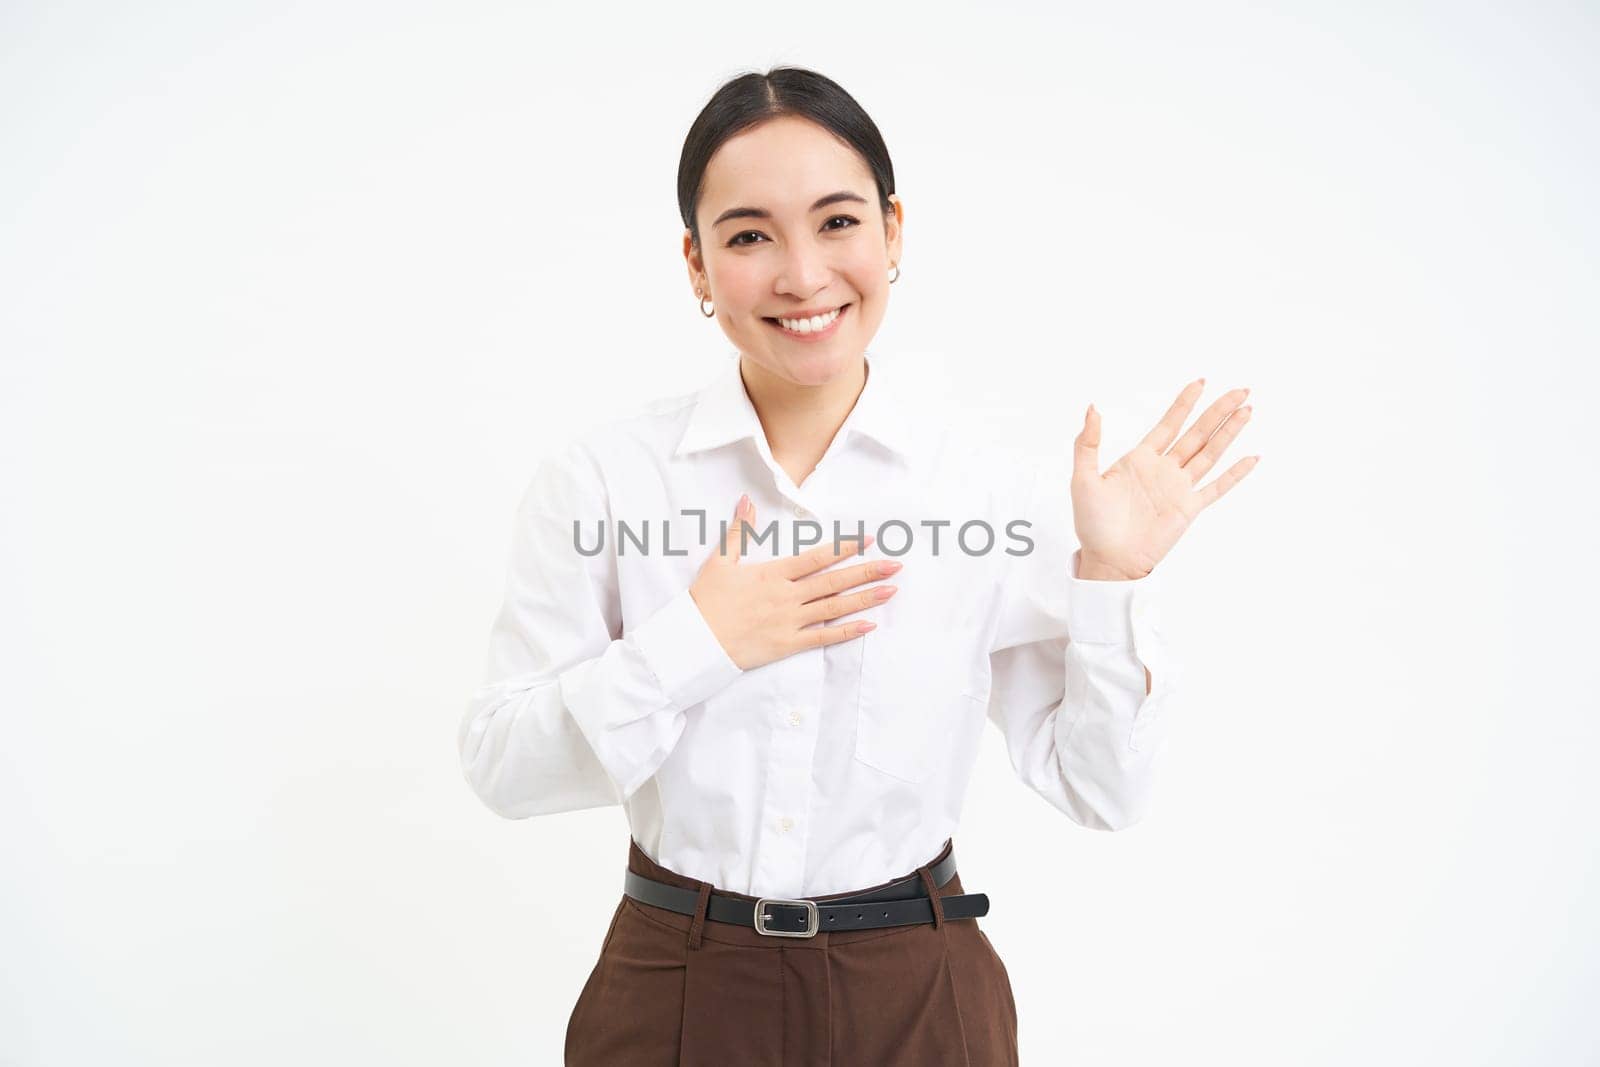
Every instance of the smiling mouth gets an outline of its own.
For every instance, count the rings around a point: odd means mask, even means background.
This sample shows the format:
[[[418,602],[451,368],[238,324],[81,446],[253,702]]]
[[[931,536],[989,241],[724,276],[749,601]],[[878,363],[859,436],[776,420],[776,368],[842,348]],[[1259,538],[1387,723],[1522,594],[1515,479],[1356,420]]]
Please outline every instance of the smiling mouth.
[[[763,320],[788,337],[799,339],[821,338],[835,331],[839,323],[853,306],[852,302],[839,307],[833,314],[833,318],[820,328],[799,330],[793,330],[783,325],[778,317],[763,317]],[[808,322],[815,320],[801,320]]]

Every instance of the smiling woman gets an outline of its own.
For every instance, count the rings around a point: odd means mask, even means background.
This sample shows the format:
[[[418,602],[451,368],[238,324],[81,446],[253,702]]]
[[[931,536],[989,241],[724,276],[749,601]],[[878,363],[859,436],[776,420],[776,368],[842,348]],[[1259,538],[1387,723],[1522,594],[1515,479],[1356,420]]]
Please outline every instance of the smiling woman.
[[[623,897],[566,1029],[568,1067],[620,1064],[1016,1064],[1018,1017],[1006,968],[978,922],[990,905],[958,876],[952,840],[986,724],[998,726],[1019,779],[1083,827],[1117,831],[1138,821],[1147,807],[1173,683],[1153,616],[1154,567],[1195,513],[1240,477],[1237,468],[1198,492],[1194,484],[1238,430],[1241,393],[1225,395],[1179,438],[1200,382],[1186,388],[1159,424],[1103,477],[1097,472],[1098,417],[1088,416],[1075,445],[1070,510],[1066,486],[956,436],[948,420],[908,404],[900,365],[869,350],[899,275],[904,215],[883,137],[853,97],[820,73],[787,67],[739,76],[718,89],[691,126],[679,161],[678,192],[689,286],[739,357],[711,383],[608,424],[540,465],[525,494],[486,677],[463,717],[458,738],[465,777],[491,808],[508,818],[621,803],[631,830]],[[577,549],[574,529],[654,519],[674,550]],[[968,523],[1013,535],[1022,519],[1026,547],[975,553],[963,539]],[[760,528],[757,514],[802,520]]]

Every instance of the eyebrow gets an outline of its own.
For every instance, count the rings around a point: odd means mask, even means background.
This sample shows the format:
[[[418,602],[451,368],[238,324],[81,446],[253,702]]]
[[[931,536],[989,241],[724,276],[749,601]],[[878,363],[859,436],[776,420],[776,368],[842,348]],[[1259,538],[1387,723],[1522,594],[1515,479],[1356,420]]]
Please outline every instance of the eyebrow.
[[[772,213],[762,208],[736,207],[723,212],[712,224],[713,228],[726,221],[737,218],[752,218],[771,219]],[[830,205],[841,202],[855,202],[863,204],[869,203],[864,197],[849,191],[840,191],[822,197],[812,204],[809,210],[813,212]]]

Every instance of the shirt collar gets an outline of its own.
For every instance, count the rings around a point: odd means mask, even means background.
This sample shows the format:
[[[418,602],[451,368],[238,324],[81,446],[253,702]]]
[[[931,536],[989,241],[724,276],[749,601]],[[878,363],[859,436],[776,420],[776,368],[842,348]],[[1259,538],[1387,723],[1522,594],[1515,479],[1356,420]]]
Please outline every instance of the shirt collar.
[[[686,428],[673,455],[680,456],[750,438],[764,445],[766,436],[744,385],[740,371],[740,360],[736,353],[729,366],[699,391]],[[914,448],[913,428],[903,413],[909,397],[896,397],[893,382],[895,368],[891,360],[866,352],[867,375],[863,390],[839,431],[867,436],[900,457],[909,460]]]

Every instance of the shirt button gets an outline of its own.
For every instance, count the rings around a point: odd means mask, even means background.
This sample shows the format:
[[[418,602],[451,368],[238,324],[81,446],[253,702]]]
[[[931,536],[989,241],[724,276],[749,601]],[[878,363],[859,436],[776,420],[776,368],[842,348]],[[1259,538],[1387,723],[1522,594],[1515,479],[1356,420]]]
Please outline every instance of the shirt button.
[[[809,516],[811,512],[803,506],[797,503],[793,505],[793,513],[798,517],[804,518]]]
[[[791,726],[798,726],[802,724],[804,720],[804,716],[802,712],[798,710],[792,710],[789,715],[788,721]]]
[[[792,818],[785,816],[780,821],[780,827],[781,831],[787,833],[793,828],[794,822]]]

